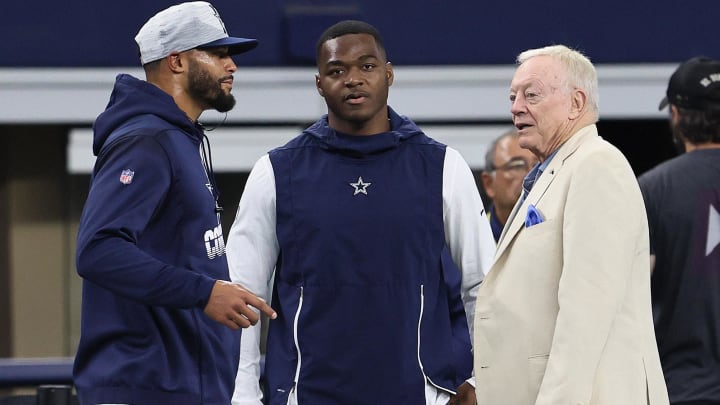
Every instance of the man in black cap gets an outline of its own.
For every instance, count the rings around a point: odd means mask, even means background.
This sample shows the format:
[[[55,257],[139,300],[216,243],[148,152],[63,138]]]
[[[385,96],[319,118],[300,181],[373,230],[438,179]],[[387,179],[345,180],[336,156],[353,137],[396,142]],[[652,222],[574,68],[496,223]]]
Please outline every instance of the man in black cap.
[[[658,166],[642,175],[639,180],[647,208],[650,232],[651,252],[653,256],[652,297],[657,343],[672,405],[701,405],[720,404],[720,61],[698,56],[681,64],[670,78],[666,96],[660,104],[660,110],[669,106],[670,124],[676,142],[684,147],[685,153]]]

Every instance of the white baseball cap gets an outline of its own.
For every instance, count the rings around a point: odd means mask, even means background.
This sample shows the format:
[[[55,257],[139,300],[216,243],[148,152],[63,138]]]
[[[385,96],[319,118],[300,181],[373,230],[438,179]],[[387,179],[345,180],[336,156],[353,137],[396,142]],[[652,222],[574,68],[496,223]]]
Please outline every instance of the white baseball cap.
[[[203,1],[193,1],[172,6],[159,12],[149,19],[140,29],[135,38],[139,48],[142,65],[164,58],[174,52],[181,52],[195,48],[228,47],[230,54],[236,54],[248,51],[255,48],[259,42],[255,39],[230,37],[217,11],[210,3]]]

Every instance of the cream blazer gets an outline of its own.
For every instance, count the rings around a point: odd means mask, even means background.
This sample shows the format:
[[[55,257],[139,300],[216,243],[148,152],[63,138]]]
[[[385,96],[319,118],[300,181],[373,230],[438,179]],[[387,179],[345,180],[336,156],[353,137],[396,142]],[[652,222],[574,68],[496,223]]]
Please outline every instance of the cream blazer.
[[[474,333],[476,392],[479,405],[663,405],[669,402],[657,350],[651,311],[648,227],[645,209],[636,178],[622,153],[598,136],[595,125],[590,125],[577,132],[561,147],[524,202],[515,206],[498,243],[494,264],[478,291]],[[537,208],[545,222],[526,228],[524,222],[530,203]]]

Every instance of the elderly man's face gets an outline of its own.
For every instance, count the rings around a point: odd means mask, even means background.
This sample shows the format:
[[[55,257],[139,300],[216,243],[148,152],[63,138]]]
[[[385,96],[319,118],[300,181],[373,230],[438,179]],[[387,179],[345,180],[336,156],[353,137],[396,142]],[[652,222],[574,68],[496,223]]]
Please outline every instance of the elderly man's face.
[[[565,69],[560,62],[548,56],[537,56],[527,60],[518,67],[512,80],[510,89],[511,111],[513,122],[518,130],[520,142],[520,146],[531,151],[539,158],[543,160],[563,143],[571,134],[571,122],[570,118],[572,111],[571,93],[567,84],[567,75]]]

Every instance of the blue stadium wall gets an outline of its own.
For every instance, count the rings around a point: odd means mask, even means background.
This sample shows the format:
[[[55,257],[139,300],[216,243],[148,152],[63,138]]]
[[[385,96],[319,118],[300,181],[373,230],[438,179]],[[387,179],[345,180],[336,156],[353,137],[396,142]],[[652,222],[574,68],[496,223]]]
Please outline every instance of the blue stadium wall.
[[[678,62],[698,54],[717,57],[720,53],[720,31],[718,24],[720,0],[616,0],[592,1],[550,0],[489,1],[389,0],[335,1],[215,0],[214,4],[222,16],[231,35],[257,37],[262,42],[257,51],[243,56],[242,64],[248,66],[312,66],[315,40],[323,28],[340,19],[351,18],[363,19],[377,26],[384,35],[391,60],[398,65],[467,65],[512,64],[516,55],[524,49],[557,43],[565,44],[584,51],[595,63],[661,63]],[[154,0],[76,0],[68,1],[46,0],[24,1],[6,0],[0,30],[0,67],[94,67],[137,66],[138,60],[133,38],[137,30],[150,15],[175,2]]]

